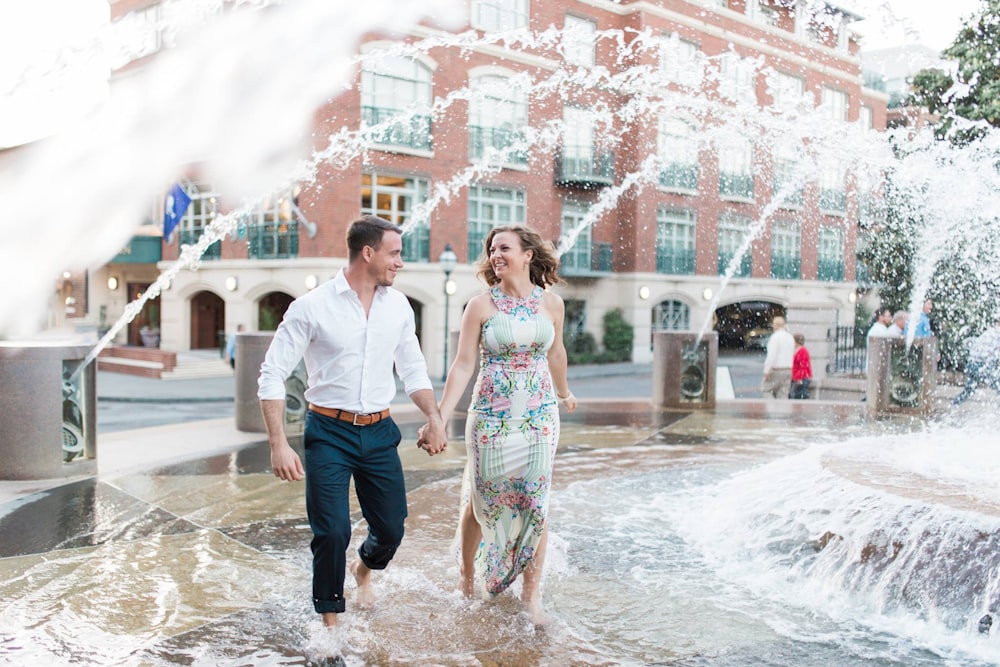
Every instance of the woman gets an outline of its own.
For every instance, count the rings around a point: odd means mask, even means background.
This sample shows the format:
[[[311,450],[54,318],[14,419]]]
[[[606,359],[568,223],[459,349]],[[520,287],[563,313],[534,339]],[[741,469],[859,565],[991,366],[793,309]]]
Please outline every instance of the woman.
[[[492,228],[485,241],[486,254],[478,273],[491,288],[470,300],[463,314],[456,357],[449,371],[439,409],[447,424],[478,363],[479,371],[466,424],[465,439],[469,452],[464,481],[457,539],[461,550],[460,588],[467,595],[473,595],[477,577],[491,596],[501,593],[523,572],[521,599],[534,623],[544,622],[539,589],[547,538],[546,518],[553,461],[559,434],[559,404],[574,412],[577,402],[567,385],[567,356],[562,340],[564,305],[560,297],[544,289],[558,282],[558,257],[538,233],[522,225]]]
[[[805,339],[802,333],[794,333],[795,350],[792,367],[792,381],[790,395],[790,399],[810,399],[809,388],[812,377],[811,361],[808,350],[804,345]]]

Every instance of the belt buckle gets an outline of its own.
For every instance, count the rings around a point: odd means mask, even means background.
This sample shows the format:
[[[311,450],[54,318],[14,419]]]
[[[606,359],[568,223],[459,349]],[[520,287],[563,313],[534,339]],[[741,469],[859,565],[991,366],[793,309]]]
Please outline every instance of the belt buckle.
[[[365,417],[368,415],[363,415],[358,413],[354,413],[352,423],[352,425],[357,426],[363,426],[368,425],[363,423],[359,423],[358,418],[361,417]]]

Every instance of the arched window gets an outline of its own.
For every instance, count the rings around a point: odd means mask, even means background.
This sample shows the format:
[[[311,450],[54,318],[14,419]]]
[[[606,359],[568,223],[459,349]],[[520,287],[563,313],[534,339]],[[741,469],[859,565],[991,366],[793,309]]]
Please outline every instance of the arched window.
[[[524,132],[528,119],[527,93],[522,89],[513,85],[507,77],[490,75],[474,78],[471,83],[473,94],[469,109],[470,159],[481,159],[489,148],[502,152],[502,163],[527,164],[527,158]]]
[[[670,330],[690,330],[690,309],[688,305],[678,300],[665,300],[656,305],[653,309],[652,316],[652,328],[655,331]]]

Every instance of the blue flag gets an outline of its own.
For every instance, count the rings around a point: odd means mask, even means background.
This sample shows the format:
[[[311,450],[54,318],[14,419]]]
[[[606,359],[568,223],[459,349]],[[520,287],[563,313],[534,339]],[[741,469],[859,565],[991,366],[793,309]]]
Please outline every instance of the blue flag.
[[[167,194],[165,199],[164,208],[163,237],[169,244],[171,233],[178,224],[191,202],[191,198],[179,184],[174,184]]]

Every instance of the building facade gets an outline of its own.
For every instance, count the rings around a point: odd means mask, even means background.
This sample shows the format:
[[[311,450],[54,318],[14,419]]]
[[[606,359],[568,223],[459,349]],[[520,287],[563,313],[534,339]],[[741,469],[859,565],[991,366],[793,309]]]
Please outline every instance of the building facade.
[[[842,160],[804,177],[795,168],[797,147],[769,134],[773,117],[794,126],[795,114],[820,115],[845,128],[885,129],[888,95],[864,87],[858,44],[849,28],[856,16],[827,3],[774,0],[469,0],[466,29],[447,33],[430,24],[415,26],[407,37],[366,36],[354,85],[316,112],[316,151],[327,148],[330,137],[350,137],[364,145],[350,160],[321,164],[317,178],[276,194],[230,222],[227,237],[209,247],[197,271],[181,271],[155,305],[163,348],[174,351],[218,347],[221,332],[274,328],[291,300],[332,277],[346,262],[345,232],[351,221],[368,212],[404,225],[404,268],[395,282],[415,306],[421,343],[433,374],[445,371],[446,322],[456,331],[464,304],[484,287],[475,276],[487,230],[498,224],[527,223],[560,246],[563,283],[553,288],[567,301],[567,335],[601,340],[604,313],[618,308],[634,328],[633,361],[650,362],[652,333],[662,329],[717,330],[723,347],[760,346],[772,315],[781,314],[810,341],[815,373],[824,372],[826,330],[854,319],[856,233],[862,201]],[[192,201],[172,238],[163,241],[160,270],[217,220],[229,217],[223,193],[193,175],[182,182]],[[126,265],[111,263],[91,283],[129,282]],[[114,2],[115,13],[157,13],[153,2]],[[492,35],[507,30],[526,30],[516,48]],[[459,261],[447,277],[438,259],[449,248]],[[125,300],[109,300],[112,317]]]

